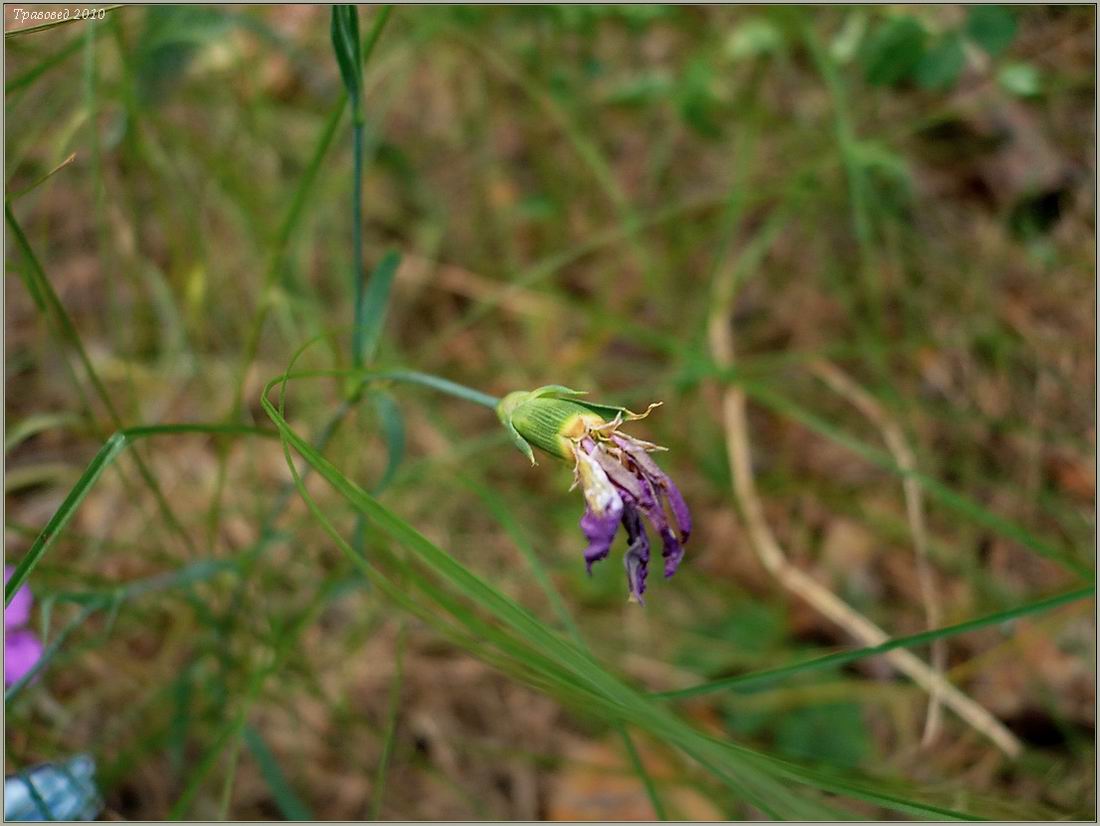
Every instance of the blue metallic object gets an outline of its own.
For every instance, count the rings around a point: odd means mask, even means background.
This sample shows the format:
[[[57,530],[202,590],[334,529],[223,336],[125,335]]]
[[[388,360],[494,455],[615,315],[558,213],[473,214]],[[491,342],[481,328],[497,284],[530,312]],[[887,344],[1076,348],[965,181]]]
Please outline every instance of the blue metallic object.
[[[78,755],[60,763],[41,764],[4,779],[4,817],[5,821],[94,820],[102,809],[103,803],[94,779],[95,767],[93,759],[87,755]]]

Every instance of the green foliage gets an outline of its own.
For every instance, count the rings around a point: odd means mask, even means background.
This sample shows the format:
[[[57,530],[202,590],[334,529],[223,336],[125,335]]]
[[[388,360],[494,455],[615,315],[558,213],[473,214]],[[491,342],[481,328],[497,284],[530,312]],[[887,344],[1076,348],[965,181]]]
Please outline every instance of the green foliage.
[[[840,782],[807,769],[773,759],[741,747],[714,742],[642,696],[608,672],[589,655],[552,632],[525,609],[461,565],[353,483],[290,428],[268,395],[277,383],[285,383],[285,377],[267,383],[262,398],[263,407],[283,437],[289,467],[298,479],[290,451],[296,452],[373,525],[411,552],[418,563],[415,567],[401,566],[413,593],[400,588],[381,570],[369,564],[342,539],[299,480],[298,489],[314,514],[345,553],[381,591],[454,640],[481,639],[489,648],[478,647],[480,654],[523,679],[549,690],[573,708],[586,708],[623,723],[631,723],[676,746],[757,807],[776,816],[803,817],[812,812],[833,814],[812,797],[794,788],[782,793],[781,777],[825,791],[842,792],[900,811],[965,818],[951,809],[894,797],[890,792],[877,790],[873,781]],[[427,605],[417,601],[416,592],[431,600]]]
[[[404,420],[399,407],[390,394],[380,390],[373,390],[371,394],[371,400],[378,418],[381,431],[387,446],[387,463],[382,475],[374,486],[373,491],[376,495],[387,488],[393,479],[404,458],[405,448],[405,431]]]
[[[864,42],[860,54],[860,59],[866,80],[873,85],[897,85],[909,79],[920,63],[924,53],[927,33],[918,20],[908,15],[899,15],[890,18],[871,33]]]
[[[769,684],[777,680],[813,670],[836,668],[868,657],[880,655],[892,650],[919,646],[943,638],[1009,622],[1019,617],[1042,612],[1079,600],[1095,598],[1095,586],[1088,586],[984,617],[905,637],[900,637],[878,645],[852,651],[838,652],[789,666],[722,679],[685,689],[665,692],[659,695],[666,698],[685,698],[736,687],[742,689]]]
[[[1040,72],[1033,64],[1018,62],[1004,65],[998,72],[997,79],[1002,88],[1014,95],[1026,98],[1039,96],[1043,90],[1042,78]]]
[[[965,65],[964,40],[959,32],[948,32],[940,37],[922,56],[915,67],[914,74],[917,84],[922,88],[933,91],[950,89],[955,85]]]
[[[144,23],[134,60],[140,100],[146,104],[161,104],[181,81],[191,63],[201,50],[223,36],[233,24],[232,19],[222,10],[207,6],[163,5],[147,7],[144,11]]]
[[[653,22],[669,16],[677,11],[676,7],[658,4],[647,5],[637,4],[610,5],[606,4],[557,4],[544,7],[551,18],[557,22],[562,28],[592,34],[598,25],[606,21],[621,22],[636,30],[643,28]]]
[[[860,24],[864,18],[853,14],[834,47],[839,60],[860,41],[860,60],[866,80],[873,85],[900,86],[912,83],[927,91],[944,92],[954,88],[966,65],[966,43],[972,42],[994,57],[1001,55],[1011,44],[1016,34],[1016,19],[1014,13],[1004,7],[992,5],[973,5],[968,8],[965,25],[947,29],[930,36],[923,23],[914,16],[906,14],[895,15],[880,23],[865,38]],[[1030,87],[1026,80],[1021,79],[1020,85],[1025,88]]]
[[[1014,13],[1006,7],[997,5],[971,5],[967,12],[966,30],[968,37],[991,55],[997,56],[1007,49],[1015,37],[1017,25]]]
[[[258,731],[252,726],[246,725],[243,730],[243,740],[259,766],[263,777],[272,792],[274,799],[282,814],[287,820],[296,821],[315,820],[314,816],[289,783],[276,758]]]
[[[742,60],[773,55],[780,51],[784,45],[783,32],[767,17],[754,17],[737,26],[725,40],[725,52],[732,60]]]
[[[858,703],[839,702],[807,706],[785,712],[774,722],[774,741],[778,750],[794,758],[846,768],[854,768],[862,764],[871,752],[870,738]]]
[[[719,111],[720,104],[712,90],[714,75],[709,60],[697,59],[686,68],[685,73],[677,89],[677,102],[684,121],[699,134],[711,139],[718,139],[722,136],[721,121]]]

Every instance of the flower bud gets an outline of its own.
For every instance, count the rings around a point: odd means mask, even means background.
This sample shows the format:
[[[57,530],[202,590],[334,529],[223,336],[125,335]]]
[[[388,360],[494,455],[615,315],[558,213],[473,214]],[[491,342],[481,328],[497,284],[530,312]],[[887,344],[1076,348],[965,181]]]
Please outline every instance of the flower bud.
[[[573,440],[579,438],[584,434],[586,426],[597,426],[606,422],[603,418],[574,401],[554,398],[537,397],[524,400],[511,411],[511,423],[522,438],[530,444],[552,455],[568,460],[573,458]]]
[[[588,542],[584,557],[587,569],[608,555],[620,524],[625,528],[629,545],[625,557],[629,599],[642,604],[651,546],[642,519],[643,515],[662,539],[665,577],[671,577],[679,566],[692,526],[691,516],[680,490],[648,454],[663,448],[624,433],[619,429],[626,422],[644,418],[656,404],[639,415],[619,406],[598,404],[583,400],[583,392],[556,385],[510,393],[497,405],[498,416],[517,447],[535,463],[533,447],[574,464],[575,486],[580,486],[585,500],[585,512],[579,524]]]

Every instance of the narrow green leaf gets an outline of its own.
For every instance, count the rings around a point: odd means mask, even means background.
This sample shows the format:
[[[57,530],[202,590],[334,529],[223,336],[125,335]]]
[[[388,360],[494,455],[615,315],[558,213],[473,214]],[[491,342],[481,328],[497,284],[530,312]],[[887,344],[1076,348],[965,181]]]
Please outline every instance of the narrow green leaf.
[[[940,639],[967,633],[993,625],[1001,624],[1026,615],[1049,610],[1062,605],[1095,596],[1095,586],[1090,586],[957,624],[893,639],[878,645],[849,651],[838,652],[803,662],[764,671],[726,678],[682,689],[658,693],[654,695],[663,699],[682,699],[734,688],[743,689],[764,684],[810,671],[837,667],[866,658],[880,655],[892,650],[918,646]]]
[[[578,645],[589,650],[564,600],[552,580],[526,533],[512,515],[506,503],[487,487],[464,475],[461,480],[468,488],[475,492],[512,539],[524,557],[534,577],[556,613],[562,625]],[[615,725],[623,741],[633,768],[641,781],[658,819],[663,821],[669,818],[652,779],[645,767],[624,724]]]
[[[5,435],[4,448],[6,454],[24,441],[40,433],[62,427],[74,427],[79,425],[81,421],[80,417],[70,412],[63,412],[59,413],[44,413],[31,415],[14,425]]]
[[[333,5],[331,17],[331,37],[334,51],[355,122],[359,122],[362,116],[362,94],[360,45],[357,7],[350,5]]]
[[[400,254],[395,251],[388,251],[372,271],[361,299],[361,308],[357,314],[355,329],[355,351],[358,355],[358,364],[370,364],[375,357],[381,336],[393,283],[401,258]]]
[[[253,726],[246,724],[243,731],[243,740],[256,762],[264,779],[272,793],[276,805],[287,820],[296,821],[306,821],[315,819],[308,807],[301,799],[287,780],[276,758],[259,732]]]
[[[656,787],[637,750],[634,741],[625,727],[619,726],[619,733],[632,767],[641,780],[653,810],[655,818],[660,821],[665,821],[669,819],[661,799],[657,792]]]
[[[373,493],[377,495],[387,488],[403,459],[405,448],[405,431],[403,418],[399,407],[388,393],[380,390],[371,393],[371,400],[380,422],[382,433],[387,445],[387,463],[384,472],[374,487]]]
[[[385,789],[387,772],[395,741],[398,715],[400,704],[403,674],[405,629],[402,625],[396,640],[394,658],[396,666],[388,702],[387,719],[382,750],[376,775],[370,810],[370,820],[379,820]]]
[[[40,77],[56,67],[62,65],[73,55],[80,51],[83,45],[83,37],[74,37],[55,53],[19,75],[5,82],[5,94],[10,95],[30,85]]]

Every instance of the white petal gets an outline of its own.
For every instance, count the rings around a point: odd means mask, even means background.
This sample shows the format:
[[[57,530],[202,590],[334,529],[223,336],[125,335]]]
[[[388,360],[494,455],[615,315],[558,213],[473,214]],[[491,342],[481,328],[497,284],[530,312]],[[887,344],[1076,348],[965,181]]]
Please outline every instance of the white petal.
[[[593,512],[600,516],[615,512],[621,512],[623,505],[620,495],[611,482],[607,474],[594,459],[581,450],[575,451],[577,462],[577,469],[579,474],[584,496],[589,507]]]

